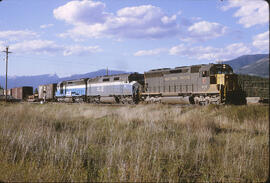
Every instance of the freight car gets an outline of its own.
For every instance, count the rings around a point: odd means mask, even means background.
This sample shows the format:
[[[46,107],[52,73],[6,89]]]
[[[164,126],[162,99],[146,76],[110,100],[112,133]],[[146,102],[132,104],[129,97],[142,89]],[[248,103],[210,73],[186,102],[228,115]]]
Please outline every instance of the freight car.
[[[26,100],[28,96],[33,95],[33,87],[29,86],[24,86],[22,87],[12,88],[10,91],[11,96],[15,99],[22,100]]]
[[[40,101],[44,100],[45,101],[53,101],[55,100],[55,96],[57,85],[56,83],[52,83],[54,84],[41,85],[39,86],[38,91],[38,100]]]
[[[237,75],[233,73],[233,69],[229,65],[225,64],[203,64],[201,65],[195,65],[191,66],[177,67],[173,69],[168,68],[160,69],[155,69],[144,73],[145,78],[145,82],[144,91],[141,96],[142,100],[148,102],[169,102],[176,103],[207,104],[212,103],[219,104],[224,103],[245,104],[245,96],[238,84]]]

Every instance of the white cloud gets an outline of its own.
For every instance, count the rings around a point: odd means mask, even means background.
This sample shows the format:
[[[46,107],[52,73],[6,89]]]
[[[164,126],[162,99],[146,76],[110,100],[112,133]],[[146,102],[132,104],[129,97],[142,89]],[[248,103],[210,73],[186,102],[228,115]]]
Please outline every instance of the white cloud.
[[[74,27],[64,33],[60,34],[60,37],[70,37],[75,40],[79,41],[85,38],[114,37],[118,38],[151,39],[161,39],[159,38],[178,36],[181,40],[190,41],[203,41],[221,36],[225,34],[227,28],[219,23],[203,21],[199,18],[194,17],[190,19],[184,18],[180,22],[176,20],[181,14],[180,10],[175,14],[169,15],[164,12],[161,8],[150,5],[145,5],[121,8],[115,13],[105,12],[105,4],[101,2],[96,2],[89,0],[84,0],[82,1],[73,1],[61,6],[54,10],[54,15],[56,19],[65,21],[65,22],[73,25]],[[198,20],[200,22],[193,23]]]
[[[218,60],[226,60],[234,58],[243,55],[252,53],[251,48],[250,48],[242,43],[235,43],[229,45],[224,48],[217,48],[209,46],[208,47],[196,46],[198,47],[193,47],[182,44],[172,47],[168,52],[172,55],[178,55],[194,59],[199,59],[213,60],[211,61]]]
[[[134,52],[134,56],[147,56],[158,55],[163,52],[167,51],[167,49],[161,48],[157,48],[159,49],[145,50],[140,50],[135,53]]]
[[[54,24],[43,24],[45,25],[41,25],[40,28],[43,29],[44,29],[54,26]]]
[[[21,53],[27,53],[44,54],[53,54],[62,51],[63,48],[60,46],[56,45],[53,41],[43,40],[32,40],[28,41],[25,41],[13,44],[14,45],[10,45],[10,50],[11,48],[14,52]]]
[[[119,10],[114,14],[105,12],[105,4],[100,2],[96,2],[89,0],[82,1],[73,1],[66,4],[54,10],[54,15],[56,19],[63,20],[68,23],[74,25],[74,30],[73,28],[60,36],[81,37],[88,37],[111,36],[115,36],[127,38],[158,38],[176,35],[179,31],[179,26],[176,22],[177,14],[170,16],[166,14],[159,8],[151,5],[147,5],[132,7],[126,7]]]
[[[8,30],[6,31],[0,31],[0,39],[2,39],[12,41],[16,41],[24,39],[30,39],[38,37],[38,34],[34,32],[26,30],[15,30],[17,31],[12,30]]]
[[[25,41],[10,45],[10,49],[11,49],[15,52],[20,54],[21,53],[25,54],[29,53],[34,54],[61,54],[65,56],[73,55],[75,54],[77,55],[94,53],[99,52],[102,50],[97,46],[81,46],[77,45],[71,46],[65,46],[56,44],[54,41],[44,40],[31,40],[29,41]]]
[[[84,24],[88,24],[103,23],[110,15],[104,11],[105,7],[105,4],[101,2],[96,2],[88,0],[85,0],[81,1],[73,1],[69,2],[63,6],[61,6],[54,10],[53,12],[56,19],[63,20],[71,24],[80,24],[80,23]]]
[[[269,52],[269,31],[266,31],[266,32],[259,34],[253,37],[253,43],[252,43],[254,47],[255,47],[262,51],[266,51]]]
[[[225,34],[227,29],[228,28],[218,23],[214,22],[201,21],[195,23],[191,26],[188,29],[188,35],[187,37],[190,41],[190,39],[195,40],[201,40],[203,41],[214,38],[219,37]]]
[[[238,23],[244,25],[244,27],[248,28],[255,25],[260,24],[265,24],[269,23],[269,10],[268,3],[263,0],[229,0],[227,5],[226,5],[221,8],[225,11],[232,8],[240,8],[235,12],[234,17],[240,18],[239,19]]]
[[[248,46],[244,45],[246,44],[240,43],[233,43],[235,44],[231,44],[226,47],[225,48],[220,54],[222,56],[226,58],[227,56],[227,58],[231,58],[244,55],[249,54],[253,53],[252,52],[252,49]]]
[[[85,54],[94,53],[102,51],[99,47],[100,46],[82,46],[77,45],[73,46],[65,47],[63,54],[65,56],[74,55],[74,54],[78,55]]]
[[[97,38],[103,36],[104,36],[103,33],[106,29],[106,27],[102,24],[86,25],[82,24],[84,25],[76,26],[72,29],[66,32],[58,35],[61,37],[70,37],[76,41],[80,41],[84,39],[82,38],[93,38],[91,37]]]

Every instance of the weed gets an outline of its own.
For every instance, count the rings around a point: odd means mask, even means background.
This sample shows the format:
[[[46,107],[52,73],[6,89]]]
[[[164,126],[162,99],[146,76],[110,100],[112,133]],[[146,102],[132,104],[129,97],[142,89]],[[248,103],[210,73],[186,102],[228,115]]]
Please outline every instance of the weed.
[[[177,181],[184,182],[228,182],[265,181],[268,175],[269,149],[268,135],[269,122],[268,124],[269,106],[222,106],[210,105],[205,107],[195,106],[140,105],[128,107],[108,107],[83,104],[68,105],[64,104],[48,104],[42,105],[20,104],[1,104],[0,122],[0,181],[45,181],[65,181],[90,182],[94,181],[103,182],[114,181],[134,182],[165,181],[173,182]]]

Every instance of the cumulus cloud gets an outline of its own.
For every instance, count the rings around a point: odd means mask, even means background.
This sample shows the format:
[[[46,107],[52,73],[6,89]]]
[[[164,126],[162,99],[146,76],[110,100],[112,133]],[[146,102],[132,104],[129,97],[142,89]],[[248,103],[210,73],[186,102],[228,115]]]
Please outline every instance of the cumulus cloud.
[[[186,57],[188,58],[202,60],[202,59],[211,60],[226,60],[234,58],[242,55],[254,53],[254,49],[252,46],[248,46],[243,43],[234,43],[222,48],[215,47],[209,46],[193,46],[189,44],[180,44],[176,46],[174,46],[169,49],[165,48],[161,48],[146,50],[139,50],[132,55],[137,56],[147,56],[158,55],[162,53],[167,53],[171,55],[178,55],[182,57]]]
[[[88,25],[83,24],[79,26],[76,26],[72,29],[67,31],[67,32],[59,34],[59,36],[64,38],[69,37],[75,40],[76,41],[80,41],[84,39],[85,38],[93,38],[91,37],[97,38],[102,36],[106,36],[104,34],[105,29],[106,31],[106,26],[102,25],[104,24],[100,24]]]
[[[80,23],[87,24],[104,23],[106,19],[111,15],[103,10],[105,9],[105,4],[101,2],[97,2],[85,0],[82,1],[71,1],[64,5],[59,7],[53,11],[54,15],[56,19],[63,20],[71,24],[82,24]]]
[[[150,5],[142,5],[144,6],[132,7],[128,7],[121,9],[117,11],[117,15],[113,18],[108,19],[105,25],[107,29],[105,32],[113,35],[117,35],[121,37],[136,38],[160,38],[175,35],[179,32],[179,26],[176,22],[176,15],[169,16],[164,13],[160,8]]]
[[[253,43],[252,43],[254,47],[255,47],[262,51],[266,51],[269,52],[269,31],[266,31],[266,32],[259,34],[253,37]]]
[[[167,51],[167,49],[161,48],[157,48],[159,49],[145,50],[140,50],[135,53],[134,52],[134,56],[147,56],[158,55],[163,52]]]
[[[16,41],[26,39],[30,39],[38,37],[38,34],[34,32],[26,30],[9,30],[5,31],[0,31],[0,39],[2,39],[12,41]]]
[[[41,25],[40,28],[43,29],[44,29],[54,26],[54,24],[43,24],[45,25]]]
[[[227,27],[215,22],[200,21],[195,23],[188,28],[188,35],[187,37],[189,41],[190,39],[197,40],[201,40],[203,41],[214,38],[219,37],[225,34],[227,29]]]
[[[172,55],[178,55],[194,59],[219,60],[226,60],[234,58],[245,54],[249,54],[252,52],[250,48],[242,43],[235,43],[229,45],[224,48],[217,48],[209,46],[206,47],[198,46],[193,47],[182,44],[172,47],[168,52]]]
[[[248,28],[255,25],[260,24],[265,24],[269,22],[269,10],[268,3],[263,0],[229,0],[227,5],[223,6],[222,9],[223,10],[225,11],[232,8],[237,8],[239,9],[235,12],[234,17],[240,18],[239,19],[238,23],[244,25],[244,27]]]
[[[29,41],[25,41],[17,43],[10,45],[10,49],[17,53],[21,53],[42,54],[52,54],[50,55],[57,54],[62,54],[66,56],[77,54],[77,55],[84,54],[88,54],[98,52],[102,50],[97,46],[81,46],[77,45],[73,46],[65,46],[56,44],[54,41],[44,40],[31,40]]]
[[[62,50],[62,47],[57,45],[52,41],[44,40],[31,40],[29,41],[25,41],[17,43],[10,45],[10,48],[15,51],[13,52],[22,53],[29,53],[42,54],[46,54],[51,53],[49,54],[56,53]]]
[[[119,10],[115,14],[106,12],[105,9],[105,4],[101,2],[96,2],[89,0],[82,1],[73,1],[61,6],[54,10],[54,15],[56,19],[63,20],[68,23],[74,25],[74,30],[73,28],[60,36],[70,36],[74,38],[76,36],[90,37],[109,36],[116,36],[128,38],[158,38],[170,36],[175,35],[179,32],[179,26],[176,22],[177,14],[170,16],[166,14],[159,8],[151,5],[147,5],[130,7],[126,7]]]
[[[129,7],[125,7],[113,13],[107,12],[105,11],[106,5],[101,2],[89,0],[77,1],[75,0],[57,8],[53,12],[56,19],[64,21],[69,24],[73,25],[74,27],[64,33],[60,34],[60,37],[70,37],[75,40],[81,40],[84,38],[114,37],[121,38],[146,39],[160,39],[160,38],[177,36],[183,40],[190,41],[190,40],[203,41],[221,36],[226,32],[226,27],[218,23],[203,21],[199,17],[191,18],[190,19],[182,17],[180,21],[177,20],[181,14],[180,10],[175,14],[170,15],[164,12],[161,8],[151,5],[145,5]]]

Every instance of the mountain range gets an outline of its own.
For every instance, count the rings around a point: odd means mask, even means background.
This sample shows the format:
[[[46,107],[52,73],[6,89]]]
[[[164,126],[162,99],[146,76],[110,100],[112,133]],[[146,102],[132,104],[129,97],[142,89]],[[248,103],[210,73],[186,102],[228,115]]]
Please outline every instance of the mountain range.
[[[232,60],[227,61],[223,62],[223,63],[231,65],[234,70],[234,73],[251,75],[263,77],[269,77],[269,54],[257,54],[255,55],[244,55]],[[67,77],[60,77],[56,74],[52,75],[49,74],[32,76],[17,76],[9,77],[8,80],[8,88],[11,88],[25,86],[33,86],[33,88],[37,88],[40,85],[45,84],[56,83],[61,81],[77,79],[82,78],[91,78],[99,76],[106,75],[107,70],[106,72],[105,68],[100,70],[83,74],[78,74]],[[116,70],[111,70],[110,69],[109,74],[119,74],[126,73],[128,72]],[[5,78],[4,76],[0,76],[0,86],[4,87],[5,83]]]
[[[266,57],[248,65],[246,65],[242,67],[237,70],[238,73],[243,74],[257,76],[266,77],[264,78],[269,77],[269,57]]]
[[[83,74],[78,74],[67,77],[60,77],[57,75],[56,74],[52,75],[49,74],[32,76],[13,76],[8,78],[8,88],[11,88],[25,86],[33,86],[33,88],[37,88],[40,85],[46,84],[57,83],[63,81],[76,79],[85,78],[92,78],[94,77],[106,75],[107,71],[106,69],[102,69],[97,71]],[[117,74],[128,73],[124,71],[113,70],[109,70],[109,74],[114,75],[112,74]],[[4,76],[0,76],[0,85],[1,87],[5,86],[5,78]]]
[[[257,54],[255,55],[247,55],[241,56],[235,59],[224,62],[225,63],[231,65],[235,73],[240,74],[244,74],[256,76],[265,77],[269,77],[269,54]]]

